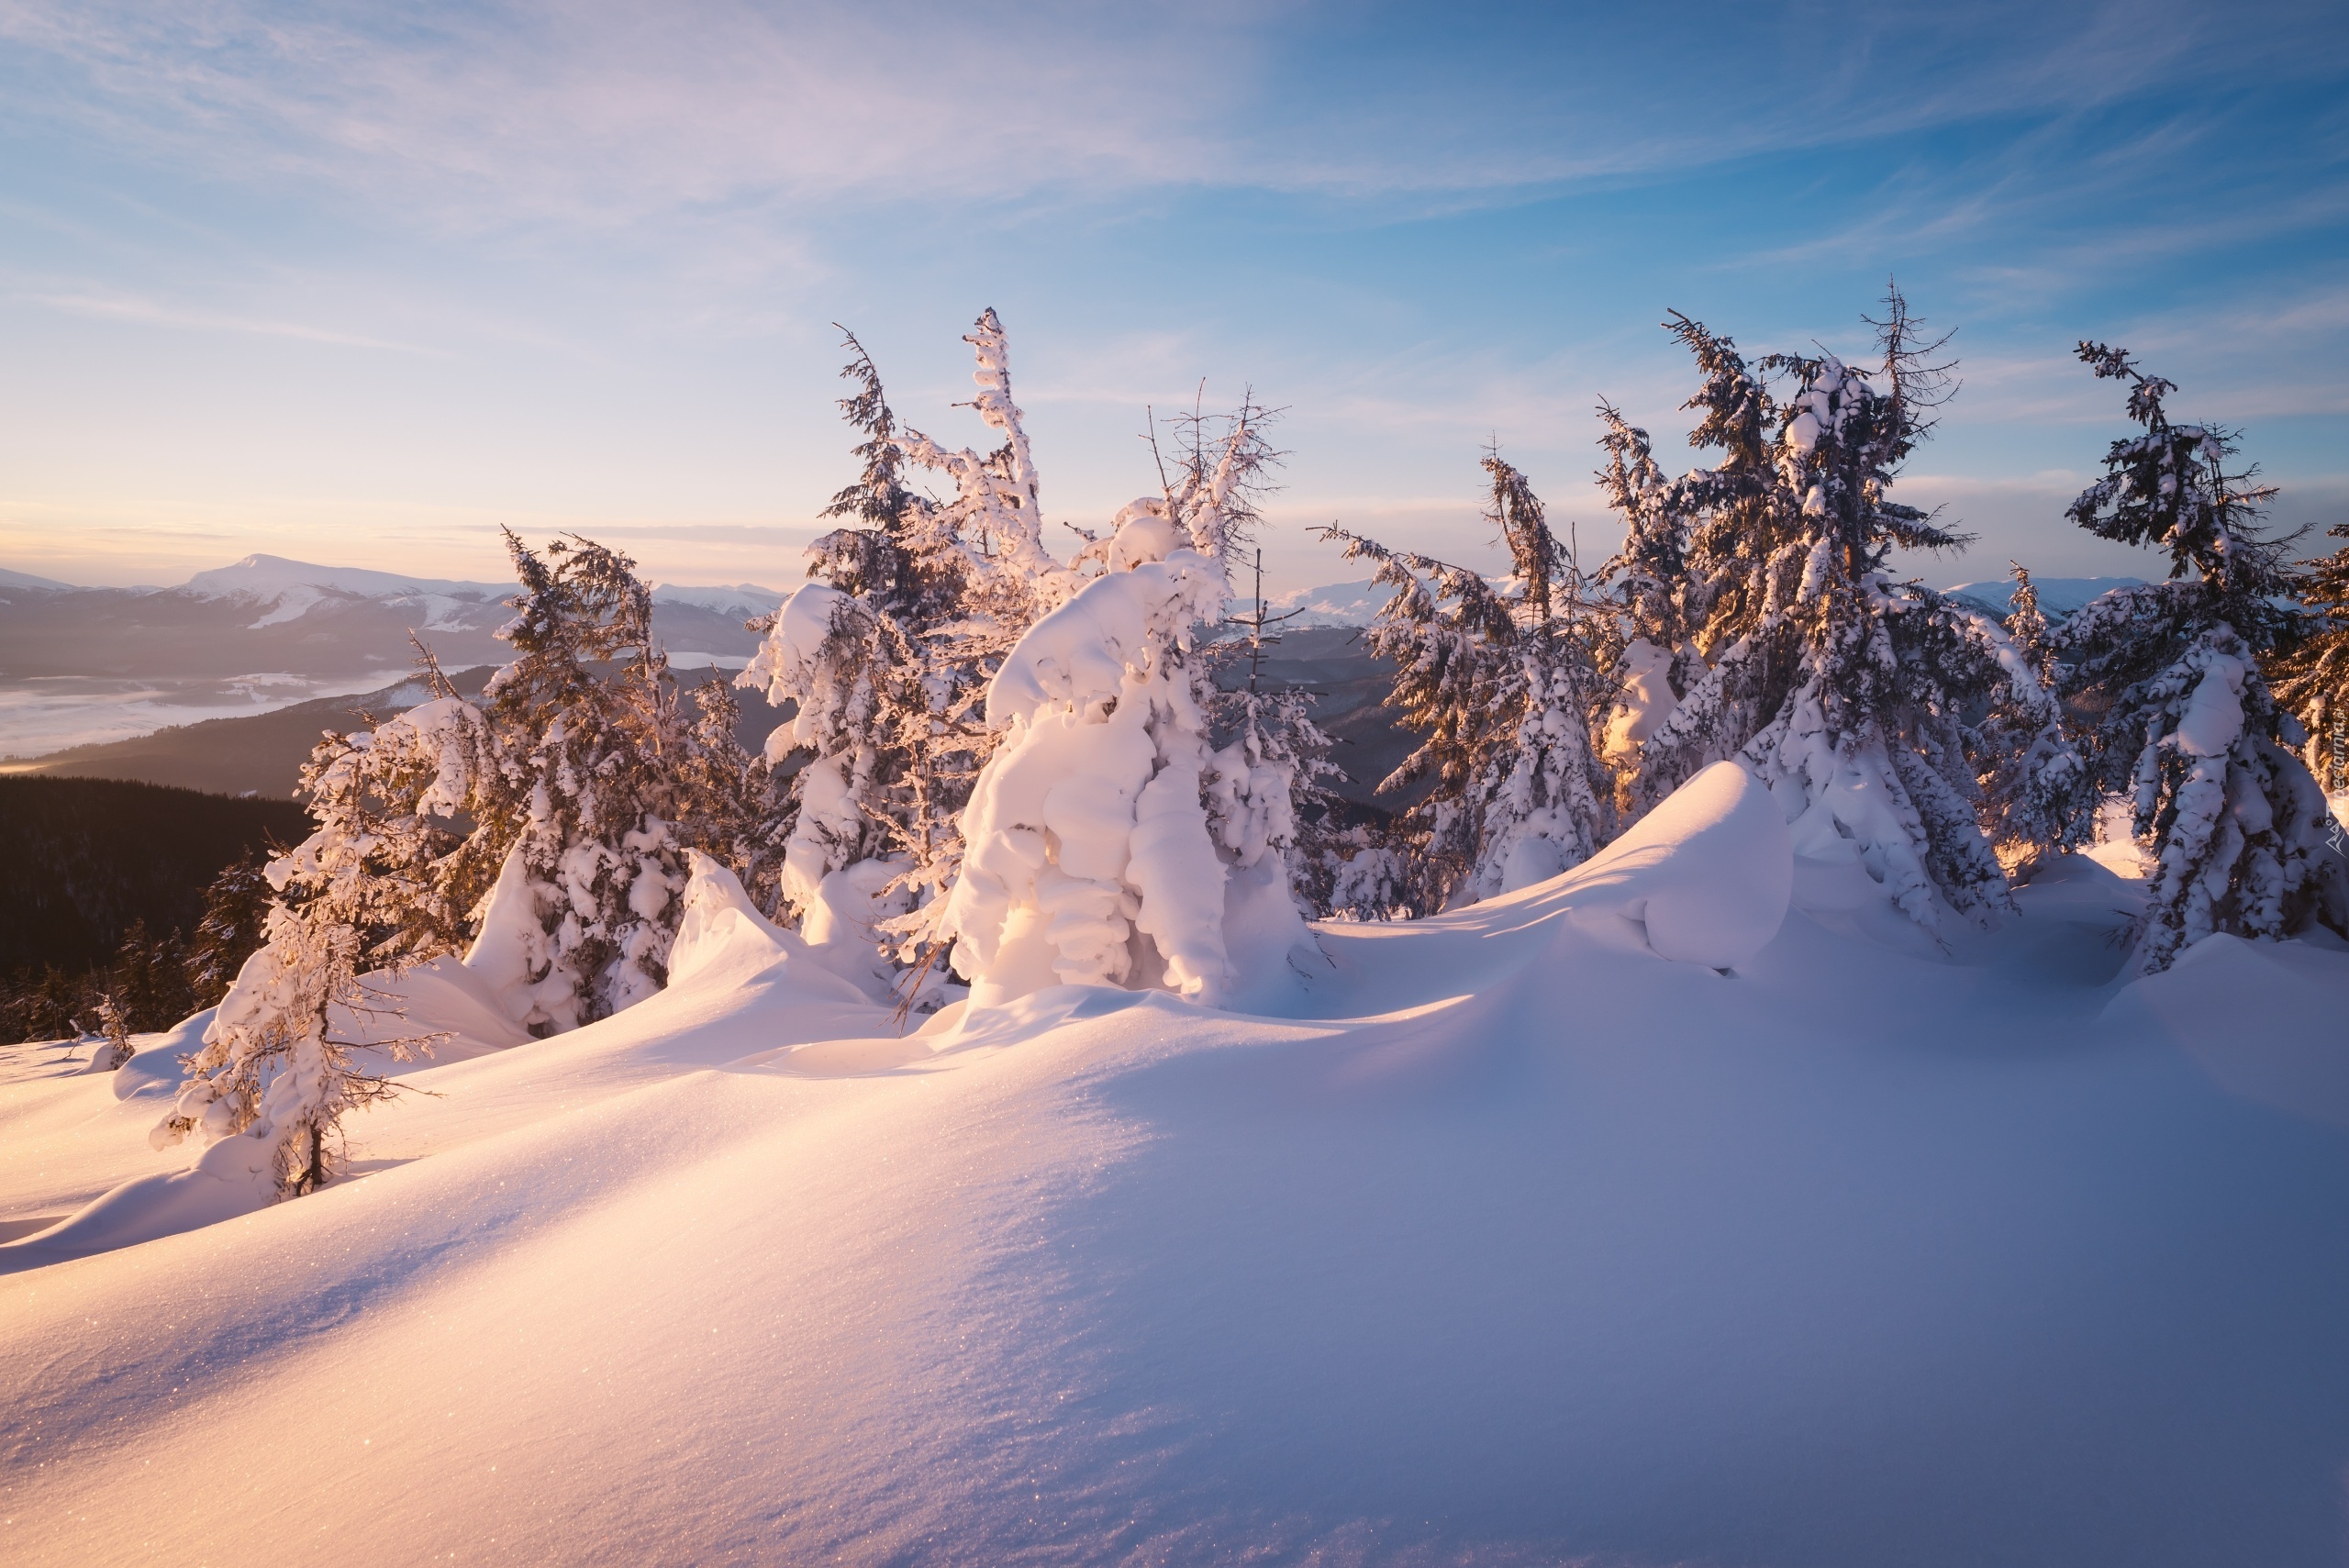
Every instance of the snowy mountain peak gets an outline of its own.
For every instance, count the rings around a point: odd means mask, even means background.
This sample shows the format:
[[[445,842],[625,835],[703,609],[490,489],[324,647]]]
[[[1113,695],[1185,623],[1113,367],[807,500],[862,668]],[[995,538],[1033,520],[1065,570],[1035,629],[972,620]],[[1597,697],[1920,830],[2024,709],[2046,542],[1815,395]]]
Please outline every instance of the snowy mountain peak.
[[[504,584],[430,579],[362,568],[320,565],[255,552],[227,567],[195,573],[181,590],[196,597],[275,599],[297,589],[325,590],[359,597],[380,598],[438,595],[451,597],[497,597],[509,591]]]
[[[2032,581],[2043,613],[2054,619],[2063,619],[2105,593],[2117,588],[2138,585],[2143,580],[2131,577],[2099,577],[2072,578],[2034,576]],[[2010,611],[2014,584],[2010,578],[1959,584],[1943,591],[1952,597],[1965,599],[2002,617]]]
[[[1288,625],[1299,628],[1337,626],[1357,627],[1369,626],[1390,595],[1388,590],[1364,580],[1297,590],[1269,597],[1267,608],[1275,615],[1294,615]]]
[[[75,586],[57,580],[0,568],[0,588],[23,588],[50,590],[67,590]]]
[[[772,614],[787,595],[783,592],[751,584],[694,585],[657,583],[651,590],[655,603],[695,606],[716,613],[746,618]]]

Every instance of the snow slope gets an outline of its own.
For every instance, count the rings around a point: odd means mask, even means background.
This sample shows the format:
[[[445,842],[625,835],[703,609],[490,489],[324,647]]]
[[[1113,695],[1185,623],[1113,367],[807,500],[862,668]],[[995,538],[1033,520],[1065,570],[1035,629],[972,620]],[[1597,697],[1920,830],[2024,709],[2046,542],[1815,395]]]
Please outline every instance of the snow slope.
[[[1946,955],[1906,955],[1786,907],[1783,832],[1718,777],[1644,842],[1504,899],[1414,925],[1321,928],[1328,964],[1299,978],[1279,1018],[1221,1015],[1162,995],[1063,986],[903,1037],[755,917],[706,885],[669,991],[590,1029],[418,1071],[415,1095],[361,1121],[362,1177],[259,1214],[0,1277],[0,1555],[15,1562],[1452,1562],[1851,1565],[2338,1563],[2349,1462],[2349,952],[2213,941],[2155,980],[2122,984],[2111,936],[2135,888],[2093,862],[2073,861],[2021,889],[2022,917]],[[54,1214],[157,1163],[139,1136],[153,1111],[47,1062],[0,1093],[0,1217]]]

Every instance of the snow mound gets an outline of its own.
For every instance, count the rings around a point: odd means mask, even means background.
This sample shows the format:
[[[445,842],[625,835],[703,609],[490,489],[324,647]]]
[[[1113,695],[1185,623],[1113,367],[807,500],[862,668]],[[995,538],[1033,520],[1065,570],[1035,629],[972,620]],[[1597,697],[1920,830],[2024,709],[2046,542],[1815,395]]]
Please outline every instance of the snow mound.
[[[670,951],[667,995],[727,989],[769,971],[781,971],[812,1000],[860,1005],[873,1000],[863,989],[831,969],[806,939],[775,926],[758,911],[731,871],[703,852],[692,850],[680,927]]]
[[[122,1181],[55,1227],[0,1246],[0,1274],[153,1240],[256,1212],[273,1203],[269,1145],[249,1137],[228,1137],[201,1151],[193,1163]],[[395,975],[378,973],[360,977],[367,1006],[362,1012],[338,1007],[332,1015],[334,1034],[367,1048],[353,1054],[362,1070],[395,1076],[509,1049],[531,1039],[506,1015],[495,991],[453,957],[443,957]],[[174,1097],[184,1081],[180,1057],[196,1049],[217,1009],[206,1009],[150,1041],[108,1080],[117,1099],[144,1104],[146,1117],[156,1114],[150,1102]],[[425,1054],[404,1062],[376,1046],[421,1037]]]
[[[2099,1020],[2143,1039],[2167,1040],[2191,1057],[2221,1087],[2239,1097],[2289,1113],[2349,1127],[2349,1020],[2341,1008],[2349,993],[2349,954],[2306,942],[2254,941],[2215,933],[2186,948],[2169,970],[2129,983],[2113,997]]]
[[[1698,773],[1620,838],[1559,881],[1575,893],[1578,911],[1607,911],[1638,926],[1649,948],[1662,957],[1727,970],[1749,962],[1776,935],[1790,904],[1793,870],[1792,842],[1782,811],[1766,788],[1735,762],[1722,761]]]

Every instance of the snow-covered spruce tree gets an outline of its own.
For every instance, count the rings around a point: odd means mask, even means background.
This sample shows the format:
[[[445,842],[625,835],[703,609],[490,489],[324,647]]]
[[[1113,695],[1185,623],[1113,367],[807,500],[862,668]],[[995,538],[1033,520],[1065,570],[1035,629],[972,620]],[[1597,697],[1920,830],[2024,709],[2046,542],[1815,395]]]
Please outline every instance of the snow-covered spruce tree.
[[[809,754],[790,783],[789,826],[777,915],[825,947],[862,942],[896,965],[921,962],[942,949],[934,928],[941,894],[962,862],[961,814],[995,739],[977,715],[988,681],[1028,624],[1074,589],[1077,580],[1042,550],[1037,483],[1019,411],[1009,395],[1007,338],[991,310],[967,337],[977,355],[975,409],[1007,439],[991,455],[949,450],[898,424],[872,361],[852,334],[844,376],[858,387],[840,406],[865,439],[855,450],[864,469],[827,510],[851,523],[816,542],[809,572],[826,580],[800,588],[769,621],[761,651],[738,682],[796,713],[770,736],[768,761],[779,766],[794,752]],[[945,472],[956,488],[943,504],[910,491],[903,480],[908,465]]]
[[[477,783],[493,773],[499,750],[481,713],[451,693],[361,732],[327,735],[305,768],[302,789],[317,828],[302,843],[274,857],[261,870],[270,898],[261,920],[262,943],[239,967],[188,1066],[184,1090],[151,1138],[162,1149],[194,1133],[211,1145],[198,1163],[223,1178],[263,1182],[282,1196],[312,1190],[331,1176],[341,1115],[395,1092],[389,1082],[360,1062],[357,1033],[382,1034],[374,1021],[397,1008],[360,976],[388,972],[453,951],[466,937],[466,911],[494,863],[454,824],[482,802]],[[239,885],[225,892],[220,915],[241,929],[258,890]],[[382,1042],[395,1061],[408,1059],[429,1040],[402,1036]]]
[[[253,1184],[279,1197],[313,1191],[332,1176],[339,1162],[340,1118],[354,1108],[392,1096],[397,1086],[362,1064],[351,1029],[397,1008],[359,977],[360,938],[351,926],[316,917],[282,899],[271,907],[265,944],[248,961],[206,1032],[203,1046],[187,1059],[187,1079],[172,1110],[150,1139],[161,1150],[194,1133],[208,1143],[196,1167],[226,1181]],[[431,1040],[411,1035],[373,1040],[395,1060],[409,1060]]]
[[[985,717],[997,742],[976,783],[963,824],[967,848],[935,926],[977,999],[1001,999],[1062,982],[1163,987],[1214,1003],[1261,979],[1309,940],[1290,887],[1285,854],[1295,831],[1293,789],[1297,763],[1263,706],[1241,714],[1229,740],[1217,743],[1210,662],[1198,651],[1197,628],[1219,618],[1229,597],[1229,555],[1254,520],[1253,496],[1275,454],[1264,441],[1264,411],[1249,405],[1197,437],[1161,495],[1124,507],[1113,533],[1083,552],[1108,569],[1026,630],[988,684]]]
[[[2349,929],[2349,895],[2341,861],[2324,843],[2325,802],[2313,776],[2290,749],[2302,736],[2271,695],[2258,661],[2286,635],[2288,613],[2278,604],[2294,587],[2286,541],[2267,532],[2259,521],[2273,488],[2253,484],[2254,471],[2229,473],[2236,438],[2218,427],[2172,424],[2164,405],[2175,384],[2143,373],[2121,350],[2083,341],[2076,351],[2099,377],[2129,384],[2128,415],[2144,432],[2110,444],[2104,477],[2083,492],[2067,511],[2074,522],[2106,539],[2167,549],[2173,563],[2169,581],[2110,591],[2069,617],[2056,636],[2057,651],[2067,665],[2066,695],[2088,716],[2082,741],[2102,787],[2131,798],[2137,833],[2150,840],[2156,862],[2134,952],[2139,973],[2165,970],[2186,946],[2216,932],[2279,940],[2319,922]]]
[[[1310,692],[1273,683],[1264,668],[1264,649],[1281,640],[1275,629],[1286,617],[1268,613],[1263,592],[1262,549],[1253,551],[1250,609],[1225,623],[1241,634],[1216,639],[1203,650],[1214,695],[1208,707],[1218,744],[1218,780],[1210,794],[1215,819],[1239,830],[1228,846],[1252,864],[1267,844],[1281,843],[1289,884],[1301,907],[1317,917],[1331,917],[1343,908],[1354,918],[1372,862],[1352,866],[1368,846],[1368,834],[1341,828],[1342,802],[1324,781],[1343,775],[1329,756],[1334,743],[1314,720]],[[1268,810],[1254,814],[1241,809],[1243,796],[1263,798]],[[1366,917],[1387,918],[1394,899],[1382,899]],[[1346,903],[1332,902],[1343,888]]]
[[[1487,898],[1545,879],[1587,858],[1615,832],[1612,778],[1597,755],[1592,737],[1615,695],[1599,669],[1613,660],[1619,637],[1612,614],[1591,605],[1525,477],[1495,453],[1484,462],[1491,481],[1487,515],[1511,555],[1508,587],[1497,589],[1474,571],[1330,528],[1321,536],[1342,542],[1347,558],[1376,562],[1374,582],[1393,590],[1373,627],[1369,645],[1397,666],[1392,705],[1424,739],[1380,788],[1397,791],[1424,781],[1430,792],[1405,819],[1419,880],[1406,902],[1428,909]]]
[[[1695,358],[1703,384],[1682,407],[1700,413],[1688,444],[1720,452],[1720,461],[1666,483],[1655,468],[1647,432],[1626,425],[1609,404],[1599,407],[1609,466],[1598,474],[1602,489],[1626,523],[1626,548],[1601,570],[1631,611],[1623,674],[1627,710],[1610,724],[1608,752],[1620,777],[1620,800],[1628,817],[1640,816],[1707,765],[1735,755],[1775,713],[1792,685],[1798,637],[1784,617],[1773,617],[1768,561],[1795,545],[1768,431],[1785,420],[1762,377],[1728,339],[1674,311],[1666,326]],[[1684,712],[1683,698],[1699,695]]]
[[[1214,762],[1200,673],[1191,656],[1197,627],[1219,617],[1228,593],[1219,568],[1196,550],[1179,549],[1108,572],[1029,630],[990,684],[985,717],[1003,740],[980,776],[963,823],[967,848],[938,928],[954,941],[953,964],[983,1001],[1015,996],[1057,983],[1161,986],[1212,1003],[1223,1001],[1231,969],[1225,934],[1228,868],[1207,808]],[[1286,897],[1285,867],[1273,852],[1262,856]]]
[[[682,754],[670,771],[675,799],[673,836],[681,843],[707,853],[729,869],[753,901],[773,906],[782,876],[792,814],[786,781],[779,780],[764,757],[750,752],[735,736],[741,708],[729,682],[715,674],[693,689],[695,716],[685,734]]]
[[[96,1030],[103,1042],[94,1056],[89,1071],[96,1073],[117,1072],[134,1054],[129,1042],[129,1029],[125,1012],[110,994],[101,995],[96,1011]]]
[[[1680,513],[1681,489],[1666,480],[1653,458],[1648,433],[1627,423],[1615,406],[1602,400],[1598,408],[1608,464],[1597,476],[1603,495],[1625,525],[1624,545],[1598,573],[1619,608],[1622,639],[1613,672],[1620,692],[1607,726],[1600,752],[1614,773],[1618,811],[1637,815],[1642,752],[1653,730],[1668,717],[1684,692],[1707,667],[1693,639],[1687,599],[1692,582],[1686,561],[1690,522]]]
[[[915,638],[875,595],[858,595],[813,582],[795,591],[770,620],[761,648],[739,681],[794,712],[768,736],[768,762],[778,766],[794,753],[807,753],[790,781],[786,835],[782,842],[776,917],[796,927],[860,984],[889,977],[898,944],[878,923],[910,910],[909,884],[925,873],[936,877],[953,862],[954,814],[967,794],[970,742],[936,700],[955,688],[951,673],[939,680],[930,645]]]
[[[827,580],[802,587],[773,619],[760,654],[740,680],[796,712],[769,740],[772,761],[797,751],[807,759],[795,779],[782,911],[821,948],[877,940],[885,962],[928,973],[956,938],[944,893],[964,874],[966,817],[984,769],[1017,729],[1004,707],[982,709],[1020,638],[1088,584],[1084,566],[1119,575],[1188,552],[1221,581],[1229,555],[1253,526],[1262,475],[1277,457],[1263,437],[1271,414],[1248,401],[1230,417],[1194,417],[1178,424],[1182,439],[1161,494],[1130,504],[1066,566],[1044,548],[1036,470],[1009,382],[1008,340],[992,310],[967,338],[976,355],[974,410],[1005,439],[991,454],[950,450],[896,420],[872,361],[852,336],[845,376],[858,390],[841,406],[864,439],[856,450],[864,472],[836,497],[830,512],[852,524],[818,541],[811,570]],[[1248,874],[1291,840],[1290,784],[1297,761],[1276,704],[1233,708],[1198,781],[1224,856]],[[1216,697],[1189,657],[1187,623],[1165,671],[1215,730]],[[946,475],[954,494],[942,503],[907,489],[904,475],[916,467]],[[965,965],[982,962],[983,935],[964,950]]]
[[[976,663],[1001,657],[1025,628],[1075,591],[1082,582],[1045,548],[1040,506],[1040,483],[1022,420],[1010,391],[1008,338],[994,310],[985,310],[964,339],[974,348],[976,395],[967,406],[1004,438],[1002,446],[984,455],[968,449],[947,449],[908,426],[887,439],[903,462],[944,474],[954,485],[954,495],[943,504],[909,496],[899,533],[918,580],[936,584],[959,575],[956,595],[963,645],[950,648],[958,662]]]
[[[1708,763],[1733,756],[1771,786],[1787,811],[1800,853],[1858,862],[1902,911],[1930,930],[1945,906],[1980,922],[2009,904],[2006,881],[1979,819],[1983,739],[1964,719],[2034,679],[1997,625],[1888,572],[1893,550],[1954,550],[1966,540],[1886,495],[1901,462],[1926,434],[1949,382],[1896,288],[1877,328],[1883,361],[1874,373],[1854,370],[1834,356],[1770,355],[1749,366],[1730,339],[1676,314],[1668,326],[1694,354],[1705,383],[1687,406],[1702,413],[1690,442],[1722,451],[1722,461],[1659,489],[1650,477],[1611,487],[1619,505],[1637,503],[1632,537],[1652,557],[1681,539],[1677,607],[1704,668],[1689,668],[1671,711],[1636,749],[1629,805],[1643,811]],[[1646,438],[1613,421],[1603,439],[1634,474]],[[1619,557],[1619,575],[1650,569]],[[1770,390],[1773,377],[1789,388],[1783,401]]]
[[[224,995],[245,962],[265,940],[265,923],[273,895],[259,856],[250,853],[220,873],[206,891],[205,907],[189,947],[188,974],[191,992],[199,1006],[206,1006]]]
[[[1976,759],[1984,828],[2009,876],[2024,881],[2051,855],[2075,851],[2087,841],[2093,831],[2098,795],[2093,773],[2065,733],[2064,708],[2058,695],[2051,631],[2027,570],[2010,562],[2015,586],[2000,639],[1983,618],[1969,622],[1968,629],[2001,664],[2009,678],[1991,691],[1987,709],[1966,732],[1966,752]]]
[[[584,539],[557,539],[539,555],[508,531],[507,541],[521,584],[514,617],[498,633],[518,654],[484,689],[486,717],[503,743],[498,775],[480,780],[494,814],[514,823],[514,836],[484,904],[470,963],[507,995],[518,1023],[543,1033],[577,1027],[628,1006],[660,988],[685,875],[685,848],[670,826],[682,813],[675,773],[694,744],[651,628],[651,596],[626,557]]]
[[[1193,653],[1196,624],[1222,606],[1229,554],[1257,519],[1252,499],[1275,454],[1262,437],[1269,414],[1250,402],[1226,420],[1194,416],[1161,494],[1130,504],[1065,565],[1044,546],[1036,469],[1009,384],[1008,342],[992,310],[967,337],[976,355],[974,410],[1005,439],[992,453],[950,450],[896,420],[872,361],[852,337],[843,410],[860,433],[863,472],[831,507],[852,524],[818,543],[809,583],[779,609],[742,684],[796,711],[769,741],[772,762],[798,753],[781,910],[820,946],[877,942],[885,962],[871,977],[922,988],[938,957],[999,995],[1066,978],[1157,985],[1213,995],[1229,977],[1222,931],[1263,897],[1283,939],[1301,933],[1281,856],[1294,834],[1292,739],[1275,706],[1241,704],[1219,737],[1207,662]],[[1204,827],[1199,860],[1173,880],[1171,849],[1191,817]],[[954,493],[941,502],[907,488],[905,473],[918,467],[945,475]],[[1148,750],[1149,773],[1128,780],[1134,735]],[[1041,789],[1069,830],[1043,828]]]
[[[836,494],[819,516],[845,520],[845,526],[818,539],[810,549],[809,576],[826,579],[836,590],[860,598],[909,625],[925,629],[952,618],[962,595],[961,551],[933,548],[940,530],[925,525],[918,541],[914,536],[915,522],[928,523],[928,500],[908,489],[903,479],[907,460],[897,440],[900,430],[875,365],[860,341],[843,328],[844,345],[852,355],[840,373],[858,389],[838,404],[849,424],[865,438],[852,450],[863,465],[857,480]]]
[[[2297,717],[2309,735],[2302,759],[2329,795],[2349,790],[2349,546],[2305,567],[2297,583],[2303,623],[2288,646],[2281,647],[2264,662],[2278,705]],[[2328,530],[2332,537],[2349,538],[2349,524],[2338,524]]]
[[[1254,551],[1249,639],[1230,639],[1208,645],[1189,675],[1208,713],[1210,755],[1204,773],[1206,806],[1213,837],[1225,863],[1232,910],[1259,909],[1271,924],[1254,935],[1264,940],[1293,941],[1288,917],[1296,902],[1295,864],[1308,837],[1299,807],[1308,805],[1325,821],[1332,803],[1319,781],[1339,772],[1327,759],[1331,742],[1313,721],[1305,693],[1265,688],[1259,670],[1263,633],[1262,551]],[[1214,566],[1227,588],[1264,523],[1259,504],[1272,487],[1271,475],[1286,457],[1268,439],[1280,412],[1255,404],[1251,388],[1230,414],[1208,415],[1196,409],[1176,421],[1177,463],[1156,510],[1146,499],[1129,506],[1106,545],[1105,559],[1111,571],[1126,570],[1183,543]],[[1236,673],[1244,645],[1250,671],[1245,682],[1222,680],[1218,668]],[[1161,532],[1161,519],[1172,525],[1172,539]]]

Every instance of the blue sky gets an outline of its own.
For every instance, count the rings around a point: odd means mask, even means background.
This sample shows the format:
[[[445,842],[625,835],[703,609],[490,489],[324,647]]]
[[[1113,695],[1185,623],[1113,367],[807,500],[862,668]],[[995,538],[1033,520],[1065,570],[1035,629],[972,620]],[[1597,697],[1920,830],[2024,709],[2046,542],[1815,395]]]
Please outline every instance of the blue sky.
[[[1668,466],[1686,467],[1685,365],[1655,323],[1676,307],[1761,350],[1820,343],[1856,355],[1887,273],[1955,344],[1965,385],[1902,490],[1982,537],[1966,559],[1918,566],[1931,581],[2000,576],[2010,555],[2051,575],[2148,569],[2064,524],[2060,512],[2120,427],[2118,399],[2068,357],[2079,336],[2121,340],[2181,385],[2179,412],[2241,424],[2294,523],[2349,517],[2349,26],[2337,6],[1104,6],[643,5],[344,6],[0,1],[0,564],[86,583],[172,582],[252,550],[440,575],[498,575],[495,526],[594,533],[670,581],[793,581],[816,508],[851,473],[834,411],[837,319],[872,348],[902,415],[937,437],[978,442],[959,333],[989,304],[1007,322],[1052,516],[1093,524],[1151,485],[1142,411],[1255,393],[1290,411],[1270,565],[1283,585],[1353,575],[1304,530],[1330,519],[1477,562],[1491,556],[1476,511],[1479,449],[1497,439],[1595,553],[1613,537],[1589,484],[1598,395],[1651,427]]]

